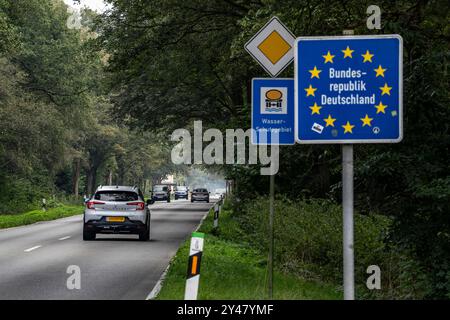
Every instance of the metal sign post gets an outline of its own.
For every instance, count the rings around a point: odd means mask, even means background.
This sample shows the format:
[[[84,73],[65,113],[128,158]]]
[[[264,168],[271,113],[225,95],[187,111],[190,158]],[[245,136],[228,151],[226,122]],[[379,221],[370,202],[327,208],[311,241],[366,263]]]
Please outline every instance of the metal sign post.
[[[342,189],[343,221],[343,268],[344,272],[343,276],[344,288],[344,300],[354,300],[354,231],[354,188],[353,184],[354,180],[353,144],[345,145],[342,145]],[[354,35],[354,30],[344,30],[342,35]]]
[[[269,203],[270,201],[269,216],[269,251],[268,274],[268,287],[269,299],[273,299],[273,262],[274,240],[274,191],[275,179],[275,175],[270,175],[270,198]]]
[[[295,121],[296,141],[301,144],[342,144],[343,250],[343,261],[344,299],[353,300],[355,296],[354,281],[354,266],[353,175],[353,143],[396,143],[401,141],[403,136],[402,77],[402,38],[397,35],[354,36],[352,30],[346,30],[343,36],[317,37],[298,37],[295,44]]]
[[[343,276],[344,284],[344,300],[354,300],[354,229],[353,212],[354,206],[353,197],[354,193],[353,184],[354,179],[353,162],[353,145],[349,144],[350,145],[342,145],[342,193],[343,215],[343,266],[344,272]]]
[[[269,79],[253,79],[252,84],[252,136],[251,143],[256,145],[260,144],[267,145],[290,145],[295,144],[294,129],[294,84],[292,79],[279,79],[275,78],[292,62],[295,37],[289,29],[276,17],[272,17],[269,22],[260,29],[245,45],[246,51],[273,77]],[[273,262],[274,240],[274,185],[275,175],[270,175],[269,233],[268,290],[269,299],[273,299]],[[272,131],[277,129],[279,140],[272,142]],[[269,132],[267,140],[261,141],[260,133]]]

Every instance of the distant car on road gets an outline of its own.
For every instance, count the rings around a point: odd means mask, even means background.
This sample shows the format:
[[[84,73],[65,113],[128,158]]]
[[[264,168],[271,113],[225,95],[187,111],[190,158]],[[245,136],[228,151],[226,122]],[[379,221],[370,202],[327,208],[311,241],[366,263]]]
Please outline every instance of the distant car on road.
[[[188,193],[189,189],[185,186],[177,186],[175,190],[175,200],[181,199],[182,198],[187,200],[188,198]]]
[[[221,190],[223,189],[216,189],[210,196],[210,198],[217,199],[222,199],[222,198],[224,194],[225,193]]]
[[[194,189],[191,195],[191,202],[198,201],[205,201],[209,203],[209,193],[207,189],[205,188],[196,188],[198,189]]]
[[[142,193],[137,187],[123,186],[100,186],[96,191],[92,198],[87,201],[84,213],[83,226],[83,240],[94,240],[97,233],[110,234],[135,234],[139,235],[139,240],[146,241],[150,239],[150,226],[151,212],[147,205],[154,201],[148,200],[147,204],[144,201],[144,197]]]
[[[154,187],[153,185],[152,199],[155,201],[165,201],[170,202],[170,190],[168,186],[166,185],[155,185]]]

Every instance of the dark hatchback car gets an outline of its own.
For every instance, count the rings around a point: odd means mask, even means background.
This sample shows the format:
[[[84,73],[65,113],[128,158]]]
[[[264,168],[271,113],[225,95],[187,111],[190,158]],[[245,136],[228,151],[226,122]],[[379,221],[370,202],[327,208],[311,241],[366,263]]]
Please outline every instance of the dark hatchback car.
[[[185,186],[177,186],[175,190],[174,196],[175,194],[175,200],[181,199],[182,198],[187,200],[188,198],[188,191],[189,191],[187,187]]]
[[[198,201],[205,201],[209,203],[209,193],[207,189],[203,188],[196,188],[198,189],[194,189],[191,195],[191,202]]]

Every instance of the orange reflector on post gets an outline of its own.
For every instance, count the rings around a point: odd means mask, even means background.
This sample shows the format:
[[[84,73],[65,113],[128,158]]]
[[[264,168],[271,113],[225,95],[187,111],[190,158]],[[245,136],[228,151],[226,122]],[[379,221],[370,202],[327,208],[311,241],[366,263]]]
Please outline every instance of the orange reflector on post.
[[[192,264],[191,273],[192,275],[196,275],[197,273],[197,268],[198,256],[193,256]]]

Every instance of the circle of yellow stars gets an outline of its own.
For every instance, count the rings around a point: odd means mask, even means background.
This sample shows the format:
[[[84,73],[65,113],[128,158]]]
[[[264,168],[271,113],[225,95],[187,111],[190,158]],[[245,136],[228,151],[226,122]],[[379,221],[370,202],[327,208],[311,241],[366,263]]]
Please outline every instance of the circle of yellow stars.
[[[346,48],[340,51],[343,53],[343,59],[354,59],[353,53],[356,52],[346,45]],[[329,50],[322,56],[325,64],[333,64],[335,56]],[[368,50],[363,54],[361,54],[364,63],[372,63],[375,55]],[[328,117],[323,119],[326,127],[335,127],[335,123],[337,119],[328,113]],[[366,126],[371,127],[373,119],[367,113],[364,118],[360,118],[362,127]],[[347,121],[345,125],[341,125],[344,131],[344,134],[352,134],[355,125]],[[318,105],[315,101],[313,105],[308,107],[311,111],[311,115],[321,115],[320,111],[322,107]],[[316,66],[311,70],[307,70],[311,74],[310,81],[315,78],[320,79],[320,75],[321,71]],[[375,73],[375,77],[385,77],[386,68],[384,68],[380,65],[375,69],[373,69]],[[384,86],[379,88],[381,91],[381,96],[386,95],[390,96],[392,88],[385,82]],[[383,104],[381,100],[379,104],[374,106],[376,109],[376,114],[382,113],[385,114],[385,110],[388,106]],[[306,93],[306,97],[310,96],[315,97],[316,88],[309,84],[309,87],[304,89]]]

